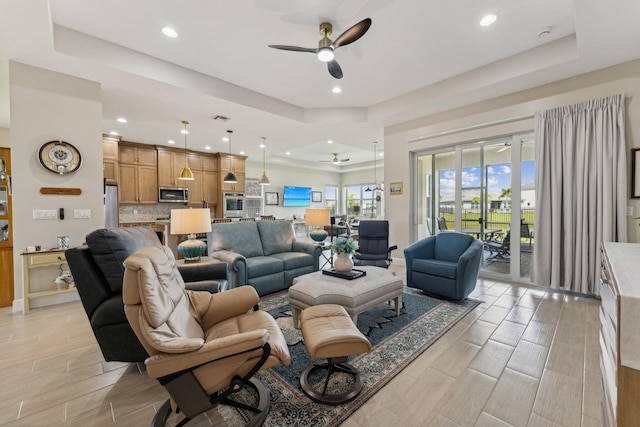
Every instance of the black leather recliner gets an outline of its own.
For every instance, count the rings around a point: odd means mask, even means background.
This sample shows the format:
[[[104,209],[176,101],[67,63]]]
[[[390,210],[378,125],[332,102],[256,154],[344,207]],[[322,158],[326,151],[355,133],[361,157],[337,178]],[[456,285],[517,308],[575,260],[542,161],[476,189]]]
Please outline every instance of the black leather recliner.
[[[388,268],[391,263],[391,252],[397,249],[397,245],[389,246],[389,222],[385,220],[365,220],[360,222],[359,227],[359,236],[358,241],[359,245],[359,249],[354,255],[353,261],[355,266],[374,266]]]
[[[122,295],[122,284],[124,273],[123,263],[128,256],[144,247],[162,245],[155,233],[150,227],[127,227],[114,229],[100,229],[86,235],[86,246],[71,248],[65,252],[66,259],[74,279],[80,298],[104,357],[106,361],[140,362],[147,358],[148,354],[135,335],[125,316]],[[223,262],[185,264],[178,267],[188,290],[219,292],[227,289],[227,264]]]

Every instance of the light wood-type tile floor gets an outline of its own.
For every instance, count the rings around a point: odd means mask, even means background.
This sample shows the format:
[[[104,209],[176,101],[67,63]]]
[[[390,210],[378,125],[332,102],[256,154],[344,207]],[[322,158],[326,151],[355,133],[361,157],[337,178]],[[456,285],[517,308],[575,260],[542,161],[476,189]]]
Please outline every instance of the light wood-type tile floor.
[[[601,426],[602,393],[600,386],[598,332],[598,300],[506,283],[480,280],[472,297],[484,302],[456,325],[348,419],[343,427],[397,426]],[[0,425],[41,426],[146,426],[166,397],[163,388],[147,376],[142,365],[104,361],[80,302],[33,309],[26,317],[7,308],[0,309]],[[208,416],[187,425],[215,425],[215,417]],[[402,269],[394,266],[400,276],[405,273]]]

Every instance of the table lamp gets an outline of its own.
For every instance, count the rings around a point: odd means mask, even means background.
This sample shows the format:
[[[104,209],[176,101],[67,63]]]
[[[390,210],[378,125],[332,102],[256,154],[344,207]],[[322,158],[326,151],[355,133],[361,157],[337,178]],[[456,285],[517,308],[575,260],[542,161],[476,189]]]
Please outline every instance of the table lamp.
[[[306,209],[305,222],[307,226],[323,227],[330,224],[330,210],[327,208],[322,208],[318,209]],[[322,228],[316,228],[310,232],[311,239],[318,243],[322,242],[326,239],[328,235],[327,231]]]
[[[171,234],[176,235],[188,234],[188,240],[182,242],[177,246],[177,250],[183,257],[186,263],[198,262],[202,253],[206,250],[207,244],[200,240],[196,239],[196,234],[210,232],[211,230],[211,219],[210,210],[205,208],[200,208],[196,209],[191,208],[187,209],[172,209],[170,223]]]

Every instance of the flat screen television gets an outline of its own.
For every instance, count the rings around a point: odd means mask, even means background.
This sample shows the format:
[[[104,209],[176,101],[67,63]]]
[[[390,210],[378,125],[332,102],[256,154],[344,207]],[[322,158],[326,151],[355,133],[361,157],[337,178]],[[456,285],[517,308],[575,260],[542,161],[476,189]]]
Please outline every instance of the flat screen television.
[[[308,187],[284,186],[283,199],[283,207],[309,207],[311,202],[311,198],[312,188]]]

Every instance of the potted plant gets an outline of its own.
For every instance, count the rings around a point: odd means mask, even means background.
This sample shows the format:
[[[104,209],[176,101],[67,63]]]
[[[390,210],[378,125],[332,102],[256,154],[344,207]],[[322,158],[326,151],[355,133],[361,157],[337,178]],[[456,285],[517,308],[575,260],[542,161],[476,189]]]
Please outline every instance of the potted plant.
[[[353,262],[350,257],[358,250],[358,243],[350,237],[338,237],[330,246],[331,250],[337,254],[337,258],[334,263],[334,267],[337,272],[350,272],[353,268]]]

